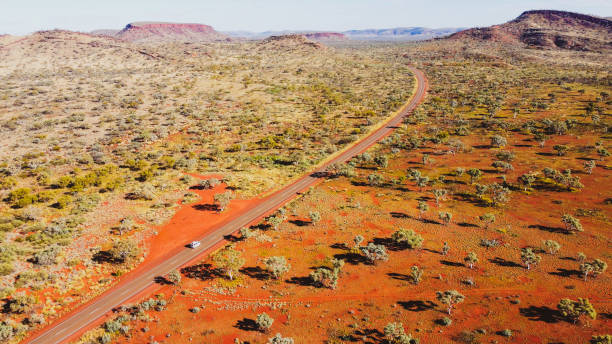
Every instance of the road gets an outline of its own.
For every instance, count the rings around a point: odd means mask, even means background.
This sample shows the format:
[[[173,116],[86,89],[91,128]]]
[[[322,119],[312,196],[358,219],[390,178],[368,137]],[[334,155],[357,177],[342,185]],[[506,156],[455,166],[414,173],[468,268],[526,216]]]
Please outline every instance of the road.
[[[150,268],[134,278],[129,278],[123,283],[119,283],[110,290],[94,299],[77,311],[49,326],[24,342],[34,344],[54,344],[64,342],[84,327],[102,317],[108,312],[135,296],[153,284],[155,277],[165,275],[169,272],[186,264],[202,255],[232,233],[280,207],[308,187],[316,183],[320,178],[316,177],[317,173],[324,172],[330,164],[345,162],[354,156],[361,153],[393,131],[402,121],[419,103],[425,95],[426,89],[426,80],[424,74],[415,68],[410,68],[417,80],[417,89],[411,100],[396,116],[392,118],[383,126],[345,150],[314,171],[273,194],[264,200],[218,228],[209,233],[206,237],[200,239],[201,245],[195,249],[184,249],[157,265]]]

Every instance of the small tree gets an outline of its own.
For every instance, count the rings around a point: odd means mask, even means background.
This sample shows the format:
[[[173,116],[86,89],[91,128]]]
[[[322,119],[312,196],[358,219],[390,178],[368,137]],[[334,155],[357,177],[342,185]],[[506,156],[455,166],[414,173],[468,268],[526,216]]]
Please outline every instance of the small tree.
[[[283,336],[279,333],[278,332],[275,336],[268,339],[268,344],[294,344],[294,340],[292,338],[288,337],[281,337]]]
[[[259,330],[263,332],[267,332],[272,325],[274,321],[274,319],[270,317],[267,313],[263,312],[265,313],[258,314],[256,318],[256,324]]]
[[[418,284],[421,280],[423,274],[423,270],[421,269],[417,266],[412,266],[411,269],[411,274],[410,274],[413,284]]]
[[[120,239],[114,241],[112,247],[108,252],[113,262],[119,263],[123,263],[128,260],[135,258],[139,255],[140,251],[135,241],[128,239]]]
[[[32,295],[28,295],[24,292],[20,292],[13,295],[12,297],[8,302],[8,308],[11,313],[19,314],[27,312],[37,303],[37,298]]]
[[[612,344],[612,335],[608,334],[604,334],[606,335],[593,335],[590,341],[591,344]]]
[[[557,151],[557,155],[560,156],[565,156],[569,149],[570,148],[566,145],[555,145],[554,144],[553,149]]]
[[[546,240],[542,242],[544,243],[543,244],[546,249],[550,254],[554,254],[556,253],[560,250],[561,246],[559,243],[553,240]]]
[[[472,184],[479,179],[482,175],[482,171],[478,169],[474,168],[470,168],[472,169],[468,169],[466,173],[470,176],[470,183]]]
[[[592,174],[593,171],[596,166],[596,164],[594,160],[588,160],[584,162],[584,168],[586,173],[588,174]]]
[[[339,271],[333,271],[327,268],[322,267],[315,270],[310,273],[310,278],[316,285],[320,287],[324,287],[332,289],[336,289],[339,276]]]
[[[479,217],[480,221],[484,224],[485,229],[488,229],[490,225],[494,223],[496,219],[495,215],[492,213],[485,213]]]
[[[355,248],[359,248],[361,243],[364,241],[364,237],[361,235],[356,235],[353,240],[354,244],[355,244]]]
[[[402,324],[397,322],[393,322],[387,324],[384,328],[384,332],[386,340],[389,344],[415,344],[419,342],[410,335],[412,334],[406,334]]]
[[[439,212],[438,215],[439,219],[446,225],[447,225],[451,222],[452,218],[452,214],[448,212]]]
[[[180,283],[182,278],[180,272],[177,270],[172,270],[172,271],[168,273],[167,278],[168,281],[175,285],[181,284]]]
[[[437,300],[442,303],[447,305],[447,311],[450,316],[452,311],[452,310],[455,305],[464,301],[465,297],[456,290],[449,290],[442,292],[436,292]]]
[[[380,186],[383,182],[383,178],[381,175],[377,174],[371,174],[367,177],[369,185],[374,186]]]
[[[526,190],[531,187],[536,180],[536,174],[532,172],[521,175],[518,179],[518,181],[523,185],[524,189],[524,191],[528,191]]]
[[[420,216],[422,219],[425,212],[426,213],[429,209],[429,205],[424,201],[418,201],[417,209],[419,210]]]
[[[599,259],[596,259],[592,262],[585,262],[580,264],[580,269],[583,274],[584,278],[585,282],[586,281],[589,274],[592,273],[593,277],[597,277],[600,273],[601,274],[607,270],[607,263]]]
[[[490,142],[492,147],[501,148],[506,146],[507,144],[507,139],[504,137],[499,135],[495,135],[490,138]]]
[[[280,225],[282,224],[283,220],[283,218],[279,216],[270,216],[267,220],[274,230],[277,230]]]
[[[531,248],[523,248],[521,252],[521,259],[522,261],[526,266],[529,271],[532,265],[536,265],[540,262],[541,258],[541,256],[535,254]]]
[[[367,246],[361,247],[362,252],[369,261],[374,264],[378,261],[385,261],[388,259],[388,255],[385,246],[372,243],[369,243]]]
[[[439,206],[440,200],[444,201],[448,192],[448,190],[444,189],[433,189],[432,192],[436,200],[436,206]]]
[[[228,245],[213,254],[212,259],[213,262],[216,267],[224,271],[231,281],[233,280],[235,275],[238,271],[245,263],[245,259],[241,257],[241,252],[235,250],[234,245]]]
[[[264,260],[265,265],[267,270],[271,273],[274,279],[277,279],[285,273],[289,271],[291,266],[287,262],[286,258],[283,256],[272,256],[274,257],[269,257]]]
[[[447,242],[444,242],[443,245],[442,250],[442,254],[446,256],[449,252],[450,251],[450,247]]]
[[[575,323],[579,320],[581,316],[586,316],[592,319],[596,319],[597,315],[596,311],[587,298],[578,298],[578,300],[574,301],[570,299],[561,299],[557,307],[563,316],[571,320]]]
[[[215,194],[213,197],[214,201],[218,208],[218,212],[223,212],[229,204],[230,202],[234,197],[233,193],[230,191],[226,191],[226,192]]]
[[[475,252],[469,252],[467,256],[464,259],[464,260],[468,265],[470,269],[473,269],[473,267],[479,260]]]
[[[576,258],[578,262],[582,262],[586,261],[586,255],[582,252],[578,252],[577,257],[578,258]]]
[[[309,218],[311,222],[311,223],[315,224],[319,222],[321,220],[321,216],[319,212],[317,211],[310,211],[309,214]]]
[[[568,214],[564,214],[561,219],[565,226],[567,231],[570,232],[580,232],[584,231],[584,230],[579,220]]]
[[[418,234],[412,230],[400,229],[393,233],[391,239],[398,245],[404,246],[411,249],[417,248],[421,247],[423,242],[423,238]]]
[[[381,168],[385,168],[388,166],[388,162],[389,160],[387,156],[382,154],[375,156],[373,162]]]

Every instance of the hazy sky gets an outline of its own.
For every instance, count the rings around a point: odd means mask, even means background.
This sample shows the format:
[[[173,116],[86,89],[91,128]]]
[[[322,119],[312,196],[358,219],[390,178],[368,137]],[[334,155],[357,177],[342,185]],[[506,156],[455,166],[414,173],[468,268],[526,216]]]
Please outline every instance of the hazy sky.
[[[452,27],[486,26],[507,21],[530,9],[559,9],[603,16],[612,16],[612,0],[398,0],[183,0],[0,0],[0,33],[23,34],[39,30],[58,28],[82,31],[104,28],[121,28],[132,21],[157,21],[190,22],[209,24],[218,30],[241,30],[258,31],[291,29],[296,30],[327,30],[340,31],[349,29],[397,27],[401,26]]]

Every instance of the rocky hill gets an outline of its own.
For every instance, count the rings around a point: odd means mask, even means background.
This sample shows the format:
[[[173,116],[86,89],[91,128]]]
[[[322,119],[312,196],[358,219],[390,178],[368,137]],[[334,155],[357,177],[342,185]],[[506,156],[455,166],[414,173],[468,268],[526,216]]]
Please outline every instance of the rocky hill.
[[[74,70],[90,65],[98,65],[102,64],[119,68],[129,68],[141,66],[148,61],[156,61],[162,58],[155,53],[148,51],[143,47],[124,42],[114,38],[61,30],[42,31],[23,37],[7,36],[0,39],[0,75],[5,75],[15,71],[26,69],[30,71],[42,71],[46,72],[64,70]]]
[[[122,30],[111,36],[119,39],[132,42],[167,42],[171,41],[188,42],[207,42],[228,40],[228,37],[216,31],[210,26],[201,24],[181,23],[147,22],[137,22],[129,24]]]
[[[325,49],[324,45],[318,42],[313,41],[309,39],[303,35],[295,34],[289,34],[291,35],[271,36],[263,40],[259,44],[259,49],[268,50],[291,51],[313,51],[318,50]]]
[[[526,11],[515,19],[506,23],[483,28],[475,28],[462,31],[453,34],[448,38],[459,40],[472,40],[492,41],[524,45],[535,48],[552,49],[563,49],[583,51],[599,51],[612,49],[612,21],[604,18],[569,12],[548,10]]]

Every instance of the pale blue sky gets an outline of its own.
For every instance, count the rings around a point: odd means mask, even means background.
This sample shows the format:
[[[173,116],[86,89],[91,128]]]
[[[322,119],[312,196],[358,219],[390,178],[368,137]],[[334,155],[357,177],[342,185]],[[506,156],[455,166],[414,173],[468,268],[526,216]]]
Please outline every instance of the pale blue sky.
[[[270,30],[321,30],[340,31],[351,29],[397,27],[401,26],[456,27],[486,26],[507,21],[530,9],[559,9],[603,16],[612,16],[612,0],[398,0],[178,0],[167,1],[158,0],[0,0],[0,33],[23,34],[39,30],[58,28],[81,31],[105,28],[121,28],[132,21],[164,21],[205,23],[221,31],[234,30],[263,31]]]

